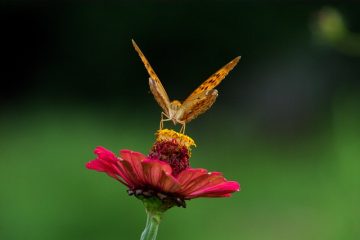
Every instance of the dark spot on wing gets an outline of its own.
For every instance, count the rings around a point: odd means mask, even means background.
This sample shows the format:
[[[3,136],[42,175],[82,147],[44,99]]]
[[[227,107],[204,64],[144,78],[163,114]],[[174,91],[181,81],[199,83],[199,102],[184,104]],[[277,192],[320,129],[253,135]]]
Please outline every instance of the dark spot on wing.
[[[215,75],[218,79],[222,74],[221,73],[216,73]]]

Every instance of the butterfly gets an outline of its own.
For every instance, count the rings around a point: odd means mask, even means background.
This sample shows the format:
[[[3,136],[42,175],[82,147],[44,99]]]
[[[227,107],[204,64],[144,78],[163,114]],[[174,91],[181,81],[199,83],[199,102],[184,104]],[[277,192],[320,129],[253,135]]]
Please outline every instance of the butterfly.
[[[180,132],[185,133],[185,125],[192,120],[209,109],[213,104],[215,102],[219,92],[214,88],[221,83],[221,82],[236,65],[239,61],[241,57],[240,56],[236,57],[212,75],[206,80],[187,97],[185,101],[181,102],[177,100],[170,101],[168,96],[160,80],[144,55],[133,39],[132,43],[136,51],[139,55],[149,75],[150,75],[149,82],[150,89],[155,99],[163,110],[161,114],[160,129],[163,129],[163,121],[172,121],[175,125],[178,123],[182,125]]]

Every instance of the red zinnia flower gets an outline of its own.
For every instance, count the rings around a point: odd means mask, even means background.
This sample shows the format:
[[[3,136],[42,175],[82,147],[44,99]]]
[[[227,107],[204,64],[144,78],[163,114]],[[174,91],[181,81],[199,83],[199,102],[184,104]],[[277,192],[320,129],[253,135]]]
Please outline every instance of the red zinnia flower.
[[[240,190],[240,185],[234,181],[228,181],[218,172],[209,172],[205,169],[198,168],[194,169],[189,166],[189,160],[191,153],[191,146],[195,146],[194,141],[189,137],[171,130],[164,129],[157,132],[157,139],[148,156],[129,150],[120,150],[120,158],[110,151],[102,147],[95,148],[96,159],[91,161],[86,164],[87,168],[106,173],[128,187],[128,194],[133,194],[141,199],[154,197],[159,199],[162,203],[165,210],[175,205],[185,207],[185,200],[201,197],[228,197],[234,192]]]

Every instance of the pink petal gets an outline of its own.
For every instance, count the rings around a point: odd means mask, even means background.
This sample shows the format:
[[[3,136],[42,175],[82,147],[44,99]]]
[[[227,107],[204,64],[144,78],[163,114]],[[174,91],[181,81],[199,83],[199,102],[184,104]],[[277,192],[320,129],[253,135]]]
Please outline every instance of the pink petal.
[[[182,186],[182,191],[186,194],[197,190],[210,185],[214,185],[223,182],[223,178],[220,173],[215,172],[211,173],[204,169],[194,169],[188,168],[179,174],[178,179]]]
[[[114,153],[102,147],[97,147],[94,151],[94,153],[98,155],[96,159],[89,162],[86,165],[87,168],[92,169],[98,171],[105,172],[109,172],[113,173],[113,170],[111,166],[112,163],[116,163],[117,159],[117,158]]]
[[[146,157],[146,156],[138,152],[136,152],[128,150],[120,150],[120,155],[123,161],[121,161],[129,176],[129,178],[131,178],[135,185],[142,185],[145,181],[143,174],[143,168],[141,163]]]
[[[185,170],[179,174],[178,179],[183,189],[179,192],[187,199],[199,197],[227,197],[231,193],[239,190],[240,187],[238,183],[233,181],[228,181],[218,172],[208,172],[204,169],[192,169],[190,168]]]
[[[146,179],[146,183],[150,186],[162,192],[169,192],[169,193],[178,191],[180,189],[180,185],[176,179],[171,175],[172,171],[170,165],[164,162],[157,160],[146,160],[142,162],[144,173],[144,179]]]
[[[183,187],[187,185],[193,181],[193,179],[195,179],[202,175],[207,174],[207,170],[205,169],[195,169],[190,168],[186,169],[179,174],[177,178],[179,182],[180,182]]]
[[[122,174],[123,175],[117,166],[117,164],[119,160],[115,155],[115,154],[108,150],[102,147],[97,147],[94,152],[94,153],[98,155],[96,159],[89,162],[86,164],[86,168],[98,171],[107,173],[110,176],[116,179],[124,184],[128,186],[128,184],[127,179],[123,178]]]
[[[95,148],[94,152],[97,156],[98,154],[98,159],[101,159],[107,161],[115,161],[117,160],[117,156],[112,152],[103,147],[99,146]]]
[[[143,184],[144,183],[140,180],[142,179],[138,177],[138,173],[134,171],[134,169],[131,162],[128,161],[123,159],[120,159],[119,164],[118,162],[119,169],[123,175],[124,180],[126,178],[131,188],[141,187]]]
[[[233,181],[227,181],[208,188],[199,189],[201,190],[193,192],[187,196],[191,198],[202,197],[229,197],[232,195],[229,193],[235,192],[240,190],[240,186],[237,182]]]

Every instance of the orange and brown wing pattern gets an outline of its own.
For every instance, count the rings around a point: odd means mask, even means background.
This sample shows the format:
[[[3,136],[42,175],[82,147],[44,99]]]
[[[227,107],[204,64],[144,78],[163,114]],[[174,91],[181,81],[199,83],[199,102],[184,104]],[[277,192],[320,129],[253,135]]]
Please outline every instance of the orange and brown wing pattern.
[[[170,103],[168,98],[167,97],[165,90],[163,92],[163,87],[157,83],[160,83],[154,80],[150,77],[149,80],[149,86],[152,93],[155,99],[163,110],[166,115],[169,116],[170,112]]]
[[[168,114],[170,105],[170,101],[168,96],[160,80],[151,66],[149,62],[133,39],[132,43],[135,49],[139,55],[147,71],[150,76],[149,81],[150,89],[156,100],[163,110]]]
[[[194,119],[201,114],[209,109],[213,104],[216,100],[218,93],[216,89],[210,89],[212,90],[203,91],[196,95],[192,95],[192,97],[187,99],[182,105],[180,109],[178,111],[176,115],[176,119],[178,122],[182,122],[187,123]]]
[[[228,74],[237,64],[239,61],[241,57],[239,56],[238,56],[224,66],[215,73],[212,75],[205,81],[196,89],[191,94],[188,98],[188,99],[192,98],[202,92],[213,89],[214,88],[221,83],[221,82]],[[187,100],[186,98],[185,102]]]

